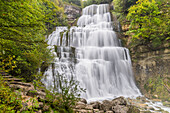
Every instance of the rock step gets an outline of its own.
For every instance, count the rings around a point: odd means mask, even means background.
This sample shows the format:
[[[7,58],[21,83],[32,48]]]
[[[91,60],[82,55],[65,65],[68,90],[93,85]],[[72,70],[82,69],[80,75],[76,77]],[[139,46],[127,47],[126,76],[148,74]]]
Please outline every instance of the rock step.
[[[4,80],[9,82],[12,81],[21,82],[23,80],[16,78],[7,78]]]
[[[3,76],[3,78],[13,78],[13,76],[9,75],[7,76]]]
[[[9,74],[5,72],[2,71],[1,70],[0,75],[4,76],[8,76]]]
[[[20,85],[30,87],[34,86],[30,83],[19,82],[11,81],[10,84]]]

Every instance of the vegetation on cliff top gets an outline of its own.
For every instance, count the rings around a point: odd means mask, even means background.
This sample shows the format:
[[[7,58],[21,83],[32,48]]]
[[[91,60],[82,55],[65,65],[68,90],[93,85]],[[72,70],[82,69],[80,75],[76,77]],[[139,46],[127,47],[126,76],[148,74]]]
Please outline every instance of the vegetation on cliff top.
[[[163,45],[169,41],[169,32],[170,28],[169,26],[170,22],[169,7],[170,9],[169,4],[167,0],[159,1],[161,0],[137,0],[139,1],[133,0],[127,0],[129,1],[123,0],[113,0],[113,3],[115,7],[115,9],[112,13],[116,14],[120,21],[121,21],[122,25],[130,25],[129,29],[126,31],[126,35],[127,35],[133,38],[127,39],[130,43],[130,46],[128,47],[134,48],[140,45],[146,45],[148,48],[148,50],[154,50],[158,48]]]
[[[170,24],[170,19],[169,10],[170,8],[168,3],[162,3],[156,2],[153,0],[152,1],[146,0],[139,0],[135,3],[137,4],[132,6],[128,9],[129,12],[127,16],[127,19],[130,20],[130,28],[128,32],[127,30],[127,34],[133,35],[131,41],[133,46],[140,45],[145,45],[150,49],[152,50],[160,46],[170,39]]]

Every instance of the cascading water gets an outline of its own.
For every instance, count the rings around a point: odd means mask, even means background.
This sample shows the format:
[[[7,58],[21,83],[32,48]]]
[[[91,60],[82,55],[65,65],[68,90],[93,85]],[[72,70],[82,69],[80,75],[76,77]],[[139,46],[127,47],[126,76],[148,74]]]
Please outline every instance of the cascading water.
[[[83,14],[79,19],[77,23],[78,27],[72,27],[71,26],[68,39],[64,34],[61,39],[60,33],[68,28],[62,27],[57,27],[56,31],[51,34],[48,39],[49,48],[52,48],[57,60],[54,63],[53,67],[57,67],[52,72],[52,66],[50,66],[48,70],[44,73],[48,76],[42,81],[48,86],[53,85],[51,81],[54,81],[54,77],[52,75],[57,72],[60,73],[64,73],[68,75],[71,74],[80,82],[81,87],[86,88],[86,93],[82,93],[82,97],[91,100],[96,100],[112,98],[119,96],[123,96],[127,97],[134,96],[140,96],[141,94],[139,90],[135,84],[131,67],[131,61],[128,49],[121,47],[121,44],[114,31],[113,32],[113,27],[109,10],[109,4],[102,4],[100,5],[92,5],[87,7],[83,9]],[[58,45],[57,50],[59,54],[55,54],[53,45]]]

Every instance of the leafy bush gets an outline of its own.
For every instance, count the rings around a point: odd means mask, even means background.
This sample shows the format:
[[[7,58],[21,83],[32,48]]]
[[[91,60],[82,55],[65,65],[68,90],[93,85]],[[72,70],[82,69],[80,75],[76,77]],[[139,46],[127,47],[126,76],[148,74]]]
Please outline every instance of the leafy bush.
[[[24,78],[28,81],[31,81],[35,78],[30,75],[36,74],[38,69],[44,61],[44,62],[48,62],[52,58],[49,51],[51,51],[46,48],[48,46],[46,42],[45,41],[45,36],[52,28],[57,26],[58,25],[66,25],[67,21],[66,23],[64,13],[64,9],[57,1],[55,5],[52,1],[44,0],[38,0],[34,1],[30,0],[24,1],[26,0],[0,0],[0,27],[0,53],[1,57],[0,58],[1,63],[2,61],[10,56],[14,56],[16,57],[11,60],[15,61],[15,65],[18,66],[10,72],[14,75],[19,75]]]
[[[11,55],[7,56],[6,58],[3,58],[1,55],[0,60],[1,58],[0,63],[0,69],[6,72],[12,71],[15,67],[16,69],[16,61],[12,59],[16,58],[14,57],[16,56],[9,56]]]
[[[131,42],[132,46],[142,45],[146,45],[148,48],[152,50],[157,48],[170,39],[169,35],[170,31],[169,33],[170,26],[169,28],[170,19],[169,21],[170,15],[168,14],[169,8],[170,8],[168,3],[163,4],[161,3],[159,4],[157,3],[153,0],[152,1],[148,0],[138,0],[136,5],[134,5],[129,8],[129,12],[127,16],[127,19],[131,21],[130,25],[130,29],[127,33],[128,35],[132,35],[132,37]]]
[[[50,105],[54,112],[55,110],[57,111],[65,113],[72,113],[73,111],[72,109],[73,107],[79,99],[80,95],[80,93],[85,92],[85,90],[84,89],[80,87],[79,82],[72,77],[69,80],[67,76],[66,78],[66,75],[61,75],[60,74],[56,75],[57,77],[57,81],[55,81],[56,84],[54,86],[51,90],[51,92],[48,90],[46,90],[46,97],[48,102],[49,100]]]
[[[86,0],[82,1],[82,7],[85,7],[92,4],[108,4],[112,2],[112,0]]]
[[[4,80],[0,74],[0,111],[3,113],[8,113],[6,112],[15,113],[18,111],[22,108],[21,97],[21,96],[14,92],[8,87],[6,82],[4,82]]]
[[[170,84],[170,81],[169,83],[170,79],[170,78],[166,77],[168,78],[164,77],[161,77],[159,76],[157,77],[153,77],[149,78],[144,86],[144,88],[147,92],[149,94],[154,95],[158,95],[159,98],[166,101],[166,100],[170,101],[169,97],[169,93],[167,89],[166,88],[167,85],[169,88]]]

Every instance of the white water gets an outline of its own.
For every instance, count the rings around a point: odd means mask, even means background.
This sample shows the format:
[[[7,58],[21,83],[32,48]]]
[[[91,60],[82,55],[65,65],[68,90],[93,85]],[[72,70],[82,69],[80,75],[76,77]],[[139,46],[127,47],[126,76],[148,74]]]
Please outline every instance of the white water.
[[[130,57],[128,48],[121,47],[120,41],[117,37],[116,34],[113,30],[110,12],[109,11],[109,5],[105,4],[100,5],[92,5],[87,7],[83,9],[83,15],[79,19],[77,23],[78,27],[70,27],[69,37],[66,42],[66,35],[63,35],[63,38],[61,38],[60,33],[68,29],[64,27],[57,27],[55,32],[52,33],[48,38],[48,43],[53,52],[56,57],[54,64],[55,69],[52,73],[52,67],[51,65],[45,73],[46,77],[43,81],[47,86],[47,87],[54,86],[53,82],[55,78],[54,76],[56,73],[65,74],[69,76],[74,76],[80,83],[81,87],[86,88],[86,93],[82,93],[82,97],[87,99],[89,101],[101,100],[114,98],[118,96],[133,97],[140,96],[141,94],[139,90],[136,86],[134,81]],[[57,48],[59,54],[55,54],[53,45],[61,46]]]
[[[162,102],[152,102],[151,100],[147,99],[149,101],[144,104],[148,104],[147,105],[154,108],[154,110],[158,110],[159,112],[160,108],[164,110],[164,111],[168,111],[170,113],[170,108],[165,106],[164,107]],[[152,112],[156,112],[151,110],[150,110]],[[160,113],[162,113],[161,111]]]

